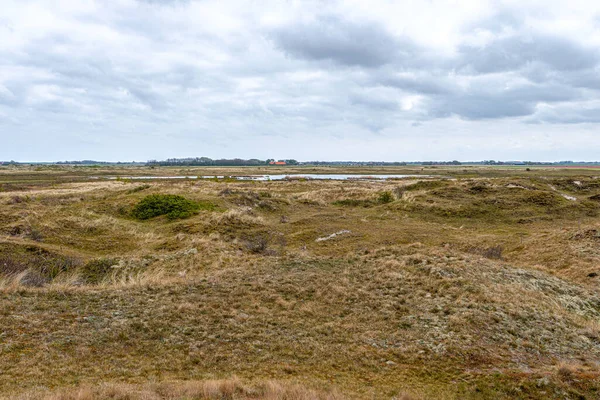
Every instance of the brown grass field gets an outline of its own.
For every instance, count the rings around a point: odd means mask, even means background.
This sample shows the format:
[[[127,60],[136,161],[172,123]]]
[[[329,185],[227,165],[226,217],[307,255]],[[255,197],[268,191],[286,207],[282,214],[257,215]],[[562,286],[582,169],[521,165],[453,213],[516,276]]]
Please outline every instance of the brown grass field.
[[[596,169],[524,167],[364,167],[162,168],[130,167],[0,166],[0,398],[13,399],[525,399],[600,399],[600,178]],[[392,180],[327,181],[305,180],[254,182],[231,179],[109,180],[106,176],[245,175],[266,173],[416,174],[424,177]],[[132,216],[137,203],[150,194],[176,194],[201,205],[189,218],[172,219],[162,216],[140,221]]]

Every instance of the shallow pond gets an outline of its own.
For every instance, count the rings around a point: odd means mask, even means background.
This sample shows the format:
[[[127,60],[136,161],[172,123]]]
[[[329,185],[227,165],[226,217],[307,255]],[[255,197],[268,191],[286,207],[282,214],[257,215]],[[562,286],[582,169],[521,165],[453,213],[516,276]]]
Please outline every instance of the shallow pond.
[[[358,175],[344,174],[281,174],[279,175],[258,175],[236,176],[125,176],[117,177],[115,176],[103,178],[114,180],[119,179],[142,180],[171,179],[220,179],[227,178],[241,180],[266,181],[291,180],[378,180],[412,178],[431,178],[434,176],[428,175],[411,175],[389,174]]]

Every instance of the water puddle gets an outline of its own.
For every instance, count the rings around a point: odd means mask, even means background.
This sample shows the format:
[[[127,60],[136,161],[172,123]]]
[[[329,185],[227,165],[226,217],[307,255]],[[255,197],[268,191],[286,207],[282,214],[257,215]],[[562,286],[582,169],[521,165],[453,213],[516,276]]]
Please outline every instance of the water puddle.
[[[381,175],[377,174],[373,175],[330,174],[281,174],[279,175],[259,175],[237,176],[149,176],[121,176],[99,177],[92,177],[95,179],[103,179],[116,180],[120,179],[135,180],[181,179],[231,179],[240,180],[263,181],[298,180],[382,180],[393,179],[416,178],[432,178],[435,176],[427,175],[411,175],[391,174]]]

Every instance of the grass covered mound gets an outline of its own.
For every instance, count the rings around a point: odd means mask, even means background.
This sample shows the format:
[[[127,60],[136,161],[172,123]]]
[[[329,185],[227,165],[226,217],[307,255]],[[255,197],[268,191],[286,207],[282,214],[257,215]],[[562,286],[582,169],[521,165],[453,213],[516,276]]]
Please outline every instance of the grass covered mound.
[[[132,214],[136,219],[145,220],[159,216],[166,215],[169,220],[178,219],[190,217],[202,208],[206,209],[207,206],[187,199],[181,195],[163,194],[153,194],[145,197],[134,207]]]

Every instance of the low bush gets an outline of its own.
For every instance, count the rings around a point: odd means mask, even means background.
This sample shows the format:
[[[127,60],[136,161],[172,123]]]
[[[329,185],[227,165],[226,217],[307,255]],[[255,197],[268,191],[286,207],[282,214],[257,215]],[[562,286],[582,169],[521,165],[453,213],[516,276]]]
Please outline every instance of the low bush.
[[[404,186],[396,186],[393,191],[395,196],[398,200],[402,199],[406,190]]]
[[[110,258],[101,258],[99,259],[95,259],[88,262],[80,268],[80,273],[81,277],[86,283],[91,284],[96,284],[101,282],[112,270],[112,266],[118,263],[118,260]]]
[[[491,259],[495,259],[499,260],[503,259],[502,255],[503,249],[503,247],[499,245],[496,245],[483,250],[482,255],[487,258]]]
[[[221,190],[219,193],[220,196],[229,196],[235,194],[236,192],[235,190],[231,190],[233,189],[227,187],[227,188]]]
[[[540,191],[529,191],[524,194],[522,198],[524,202],[538,206],[545,207],[551,207],[560,204],[561,200],[556,194],[550,192]]]
[[[360,206],[364,207],[368,207],[373,205],[373,203],[371,200],[363,199],[341,199],[343,200],[339,200],[332,203],[334,205],[341,206],[360,207]]]
[[[249,252],[256,254],[263,254],[268,253],[270,240],[268,236],[264,234],[259,234],[253,236],[247,237],[244,241],[244,245]]]
[[[44,240],[44,236],[40,230],[34,227],[30,227],[27,233],[27,237],[35,241],[40,242]]]
[[[597,195],[593,195],[588,198],[588,199],[596,202],[600,202],[600,194],[595,194]]]
[[[23,264],[13,257],[4,255],[0,255],[0,275],[13,275],[24,271],[27,267],[23,265]]]
[[[378,194],[378,202],[384,204],[392,202],[394,200],[394,196],[393,195],[390,191],[384,191]]]
[[[51,253],[43,249],[32,246],[21,248],[4,248],[0,249],[0,276],[5,277],[15,276],[26,273],[20,282],[26,286],[34,286],[38,287],[50,282],[59,275],[65,272],[69,272],[79,268],[82,264],[81,260],[72,257]]]
[[[142,184],[144,185],[137,186],[127,191],[128,194],[136,193],[151,188],[151,185],[147,184]]]
[[[489,247],[471,247],[466,250],[470,253],[479,255],[489,259],[498,260],[504,260],[502,255],[504,248],[500,245],[497,245]]]
[[[13,196],[9,199],[8,204],[16,204],[28,202],[30,201],[30,197],[28,196]]]
[[[169,220],[178,219],[190,217],[201,209],[210,210],[216,208],[212,203],[206,202],[200,203],[189,200],[182,196],[167,194],[153,194],[145,197],[134,207],[132,214],[136,219],[145,220],[159,216],[166,215]]]
[[[469,187],[468,190],[471,194],[480,194],[485,193],[491,191],[489,190],[491,189],[486,186],[481,184],[476,184],[474,185]]]
[[[277,208],[273,203],[272,201],[266,200],[262,200],[258,202],[257,207],[265,211],[273,211],[277,210]]]
[[[419,181],[413,184],[412,184],[405,186],[405,190],[409,191],[424,190],[438,188],[445,185],[446,184],[438,180],[432,180],[430,181]]]

